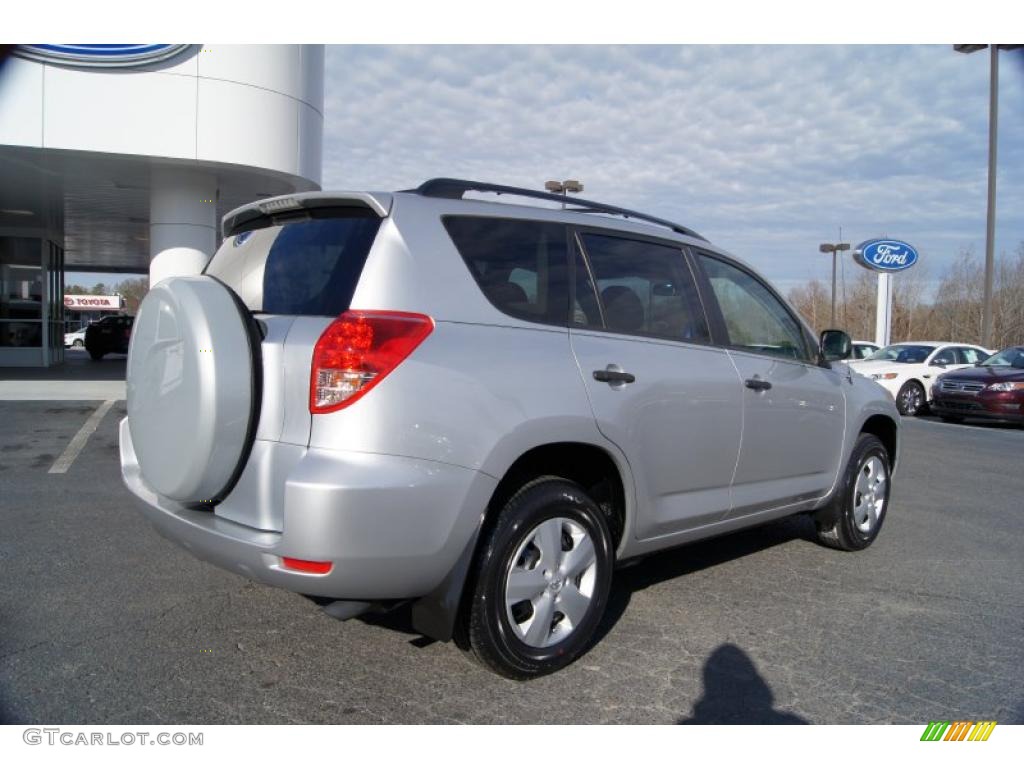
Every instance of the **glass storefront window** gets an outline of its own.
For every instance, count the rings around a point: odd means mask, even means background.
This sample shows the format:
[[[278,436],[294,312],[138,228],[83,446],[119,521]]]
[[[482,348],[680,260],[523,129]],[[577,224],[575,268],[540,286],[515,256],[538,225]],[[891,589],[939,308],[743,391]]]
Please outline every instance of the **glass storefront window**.
[[[41,347],[44,291],[44,274],[41,263],[40,240],[36,238],[14,237],[0,237],[0,347]]]

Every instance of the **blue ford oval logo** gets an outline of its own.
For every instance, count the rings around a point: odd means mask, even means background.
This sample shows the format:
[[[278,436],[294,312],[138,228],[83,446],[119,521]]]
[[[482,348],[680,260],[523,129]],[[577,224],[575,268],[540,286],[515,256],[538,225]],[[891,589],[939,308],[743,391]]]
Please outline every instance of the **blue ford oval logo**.
[[[18,46],[14,53],[21,57],[47,63],[91,67],[128,67],[157,62],[170,58],[191,47],[187,44],[35,44]]]
[[[887,272],[896,272],[908,269],[918,261],[918,253],[914,247],[903,241],[888,239],[877,239],[864,242],[857,247],[855,254],[861,265],[873,270]]]

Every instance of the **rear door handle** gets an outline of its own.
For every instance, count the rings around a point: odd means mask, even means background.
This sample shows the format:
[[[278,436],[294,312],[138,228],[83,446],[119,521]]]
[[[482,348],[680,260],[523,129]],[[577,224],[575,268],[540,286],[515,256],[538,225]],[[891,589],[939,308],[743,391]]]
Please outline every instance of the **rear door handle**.
[[[601,369],[593,371],[593,378],[597,381],[611,384],[622,383],[633,383],[635,380],[635,376],[627,372],[616,370]]]
[[[757,378],[751,378],[744,381],[746,387],[756,391],[762,391],[771,389],[772,385],[770,382]]]

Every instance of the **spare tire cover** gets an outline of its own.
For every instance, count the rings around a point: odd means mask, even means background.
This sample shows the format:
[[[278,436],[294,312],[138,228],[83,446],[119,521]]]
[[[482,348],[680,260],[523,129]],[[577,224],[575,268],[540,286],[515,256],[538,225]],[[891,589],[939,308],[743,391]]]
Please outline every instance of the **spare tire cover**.
[[[127,365],[127,406],[130,433],[143,480],[157,493],[179,502],[211,502],[228,490],[250,447],[251,423],[257,416],[252,336],[244,309],[228,287],[209,276],[170,277],[153,287],[142,302],[134,324]]]

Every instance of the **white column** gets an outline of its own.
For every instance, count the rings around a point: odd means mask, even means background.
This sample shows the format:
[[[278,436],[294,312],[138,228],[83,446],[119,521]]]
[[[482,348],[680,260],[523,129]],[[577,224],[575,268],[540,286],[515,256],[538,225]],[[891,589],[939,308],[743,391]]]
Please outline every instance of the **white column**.
[[[170,276],[199,274],[214,252],[216,242],[216,199],[217,189],[216,176],[210,173],[188,169],[154,168],[151,177],[150,202],[150,286]]]
[[[892,274],[884,272],[878,272],[878,285],[876,305],[876,320],[875,343],[881,347],[889,346],[891,337],[892,291]]]

